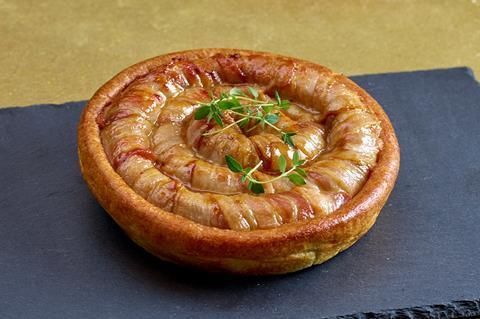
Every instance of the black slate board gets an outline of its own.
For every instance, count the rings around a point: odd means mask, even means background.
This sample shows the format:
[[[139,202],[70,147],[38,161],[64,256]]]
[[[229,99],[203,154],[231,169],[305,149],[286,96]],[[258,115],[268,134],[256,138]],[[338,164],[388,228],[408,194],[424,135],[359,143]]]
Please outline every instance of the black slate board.
[[[77,165],[76,144],[76,126],[84,101],[64,104],[0,109],[0,318],[226,318],[315,318],[343,315],[347,318],[372,318],[447,317],[480,315],[480,87],[467,67],[441,70],[359,76],[352,78],[378,99],[390,116],[397,132],[402,152],[401,170],[396,187],[373,229],[353,247],[325,264],[286,276],[247,278],[210,275],[180,268],[155,259],[130,242],[92,197],[82,179]]]

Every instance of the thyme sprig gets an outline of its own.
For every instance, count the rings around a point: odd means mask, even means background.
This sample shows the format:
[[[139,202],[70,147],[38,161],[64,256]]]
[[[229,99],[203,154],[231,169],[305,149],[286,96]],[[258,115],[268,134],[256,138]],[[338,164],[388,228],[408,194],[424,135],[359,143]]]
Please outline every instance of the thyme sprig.
[[[294,148],[294,144],[292,137],[297,133],[284,131],[275,125],[280,120],[280,111],[289,109],[290,103],[288,100],[282,100],[278,92],[275,92],[275,101],[271,102],[259,99],[259,93],[255,88],[248,86],[247,89],[251,96],[246,95],[243,90],[238,87],[232,88],[228,94],[222,92],[217,99],[210,93],[211,100],[208,103],[198,102],[200,106],[195,112],[194,117],[197,121],[206,118],[208,122],[213,119],[222,128],[217,130],[207,132],[203,134],[205,136],[217,134],[235,125],[243,128],[252,121],[254,121],[253,125],[247,130],[247,132],[252,130],[259,126],[263,128],[269,126],[277,131],[281,135],[282,141]],[[223,119],[225,110],[232,114],[236,115],[239,119],[225,126]],[[242,105],[241,101],[245,102]]]
[[[278,160],[279,168],[281,174],[271,179],[262,181],[255,179],[252,175],[262,165],[263,161],[258,162],[253,168],[248,167],[244,168],[240,162],[230,155],[225,155],[225,161],[229,169],[234,172],[242,173],[241,181],[244,182],[248,181],[247,188],[257,194],[264,193],[264,189],[263,184],[271,183],[282,178],[286,177],[293,183],[298,186],[306,184],[304,177],[307,176],[306,172],[300,167],[306,160],[299,160],[299,155],[297,151],[293,152],[292,162],[293,166],[287,170],[287,162],[284,155],[280,155]]]

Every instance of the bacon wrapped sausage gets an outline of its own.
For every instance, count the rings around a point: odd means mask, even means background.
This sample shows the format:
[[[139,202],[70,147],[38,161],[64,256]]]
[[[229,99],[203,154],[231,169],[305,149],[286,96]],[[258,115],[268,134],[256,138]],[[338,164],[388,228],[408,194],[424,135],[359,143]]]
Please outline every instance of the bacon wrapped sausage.
[[[331,214],[353,197],[363,186],[377,160],[377,154],[382,147],[380,123],[359,96],[334,75],[280,58],[274,59],[259,55],[225,55],[220,53],[201,59],[175,59],[131,83],[99,114],[97,121],[101,131],[100,136],[108,159],[117,172],[139,195],[160,208],[208,226],[238,230],[273,228],[285,224]],[[242,127],[236,123],[238,117],[235,113],[226,111],[223,119],[228,128],[223,130],[211,119],[196,119],[193,115],[199,106],[235,87],[246,92],[247,85],[255,86],[264,101],[273,101],[275,90],[292,101],[292,107],[278,113],[277,128],[296,133],[292,137],[294,147],[285,143],[276,130],[251,123]],[[250,191],[240,173],[229,170],[225,162],[225,155],[235,156],[244,167],[252,167],[261,161],[260,169],[251,175],[259,181],[265,181],[265,195],[256,195]],[[291,168],[294,151],[305,163],[301,166],[307,174],[305,186],[298,186],[286,179],[277,179],[269,183],[280,171],[280,157],[286,158],[286,169]]]

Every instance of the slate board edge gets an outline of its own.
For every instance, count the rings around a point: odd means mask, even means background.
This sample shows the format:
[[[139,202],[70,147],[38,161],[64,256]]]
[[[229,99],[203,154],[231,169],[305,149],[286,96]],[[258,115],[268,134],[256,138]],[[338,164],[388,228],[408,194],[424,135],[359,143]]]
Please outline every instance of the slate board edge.
[[[406,308],[385,310],[378,312],[361,312],[353,314],[333,317],[329,318],[344,319],[369,319],[392,318],[465,318],[480,317],[480,297],[479,299],[469,300],[458,300],[445,303],[425,306],[419,306]]]
[[[12,106],[0,107],[0,114],[3,112],[16,111],[20,111],[24,109],[41,108],[50,107],[48,108],[56,109],[71,108],[71,107],[75,108],[79,107],[75,104],[81,103],[85,103],[85,106],[88,101],[89,100],[80,100],[76,101],[72,101],[56,104],[58,103],[47,103],[30,105],[22,106]]]
[[[346,76],[354,80],[356,78],[372,76],[379,76],[391,74],[408,74],[423,73],[427,73],[439,71],[462,71],[469,75],[479,86],[480,84],[480,80],[477,80],[477,79],[474,73],[473,69],[467,66],[457,66],[459,67],[442,68],[428,69],[407,71],[393,72],[372,73],[348,75]]]
[[[401,71],[397,72],[368,73],[364,74],[358,74],[348,75],[346,76],[353,79],[353,80],[357,77],[371,76],[393,74],[423,73],[433,72],[438,71],[457,71],[462,70],[466,73],[476,82],[480,85],[480,81],[476,78],[472,68],[465,66],[458,66],[458,67],[426,69],[422,70]],[[74,103],[83,102],[88,102],[88,100],[76,100],[78,101],[73,101],[61,103],[46,103],[31,105],[23,105],[0,107],[0,113],[3,110],[19,108],[18,109],[29,107],[42,107],[46,106],[55,107],[63,107],[70,104]]]
[[[351,314],[332,317],[323,317],[327,318],[354,319],[379,318],[463,318],[480,317],[480,295],[479,298],[468,300],[456,300],[432,305],[414,306],[405,308],[381,310],[377,312],[360,312]],[[26,106],[17,106],[0,108],[0,116],[2,112],[9,112],[10,110],[21,111],[22,109],[41,108],[49,107],[55,109],[72,108],[70,107],[78,108],[75,104],[88,102],[87,101],[75,101],[58,104],[42,104]],[[470,76],[480,85],[480,83],[475,77],[471,68],[467,67],[457,67],[453,68],[437,69],[400,72],[393,72],[374,74],[357,75],[351,76],[353,79],[356,77],[377,75],[395,73],[426,73],[438,71],[454,70],[458,71],[462,70]]]

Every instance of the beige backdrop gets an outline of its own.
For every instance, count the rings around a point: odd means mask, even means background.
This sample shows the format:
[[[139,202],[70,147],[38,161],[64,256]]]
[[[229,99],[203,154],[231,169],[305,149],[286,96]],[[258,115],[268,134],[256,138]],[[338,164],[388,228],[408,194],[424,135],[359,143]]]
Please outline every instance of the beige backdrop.
[[[0,106],[25,105],[35,103],[62,102],[89,98],[100,85],[127,66],[144,59],[167,52],[202,47],[235,47],[269,51],[308,59],[349,75],[358,74],[468,65],[479,75],[480,71],[480,0],[410,1],[264,1],[260,0],[212,1],[161,1],[157,0],[145,1],[124,0],[110,1],[40,1],[0,0]]]

